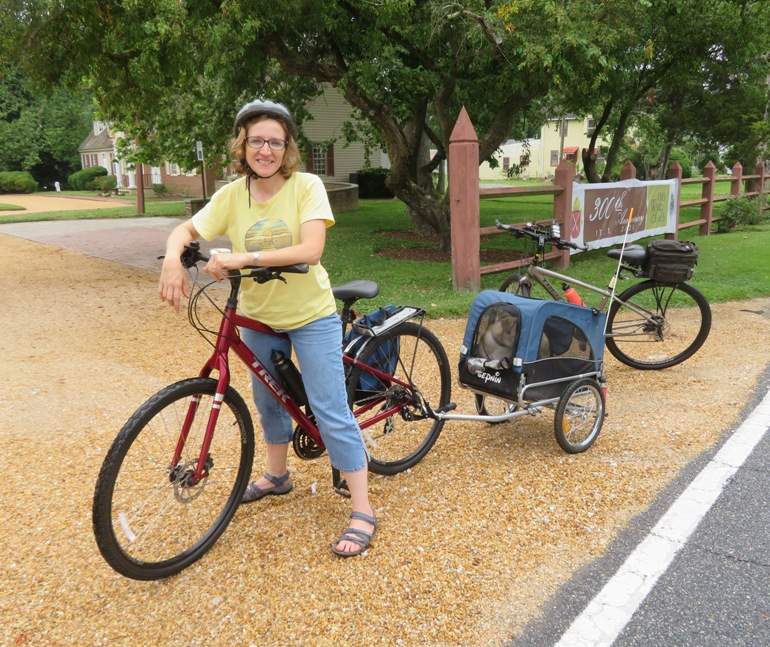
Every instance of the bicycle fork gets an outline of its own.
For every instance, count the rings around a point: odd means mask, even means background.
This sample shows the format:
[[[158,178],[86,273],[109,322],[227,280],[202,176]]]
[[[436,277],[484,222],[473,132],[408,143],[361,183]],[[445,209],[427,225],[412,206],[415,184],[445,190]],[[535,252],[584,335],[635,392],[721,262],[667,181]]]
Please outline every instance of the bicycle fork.
[[[220,412],[230,380],[230,373],[227,359],[230,346],[230,336],[234,331],[234,326],[227,316],[222,321],[213,353],[199,373],[199,377],[208,379],[213,371],[217,371],[219,377],[201,446],[194,470],[186,470],[183,474],[179,462],[197,415],[206,415],[199,411],[202,395],[196,395],[191,399],[169,469],[169,477],[172,482],[180,482],[185,487],[193,487],[209,476],[209,471],[213,465],[210,449]]]

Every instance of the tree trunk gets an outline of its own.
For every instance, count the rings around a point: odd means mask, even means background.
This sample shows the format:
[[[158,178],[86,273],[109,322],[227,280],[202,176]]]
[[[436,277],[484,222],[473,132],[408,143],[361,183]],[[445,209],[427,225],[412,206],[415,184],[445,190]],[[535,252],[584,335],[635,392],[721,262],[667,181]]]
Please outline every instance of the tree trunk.
[[[631,108],[624,108],[620,115],[618,124],[613,134],[612,141],[606,159],[606,166],[603,174],[601,178],[602,183],[611,181],[611,174],[624,136],[625,136],[628,120],[631,114]]]
[[[427,192],[413,183],[408,183],[402,186],[397,186],[389,184],[389,188],[397,198],[406,204],[409,216],[416,233],[421,235],[438,236],[438,248],[446,252],[451,251],[451,241],[449,205],[446,200],[437,200],[432,193]]]
[[[581,150],[581,155],[586,178],[589,183],[597,183],[601,182],[601,178],[596,167],[597,156],[595,152],[597,145],[598,139],[611,114],[614,103],[610,100],[605,106],[602,114],[595,124],[594,131],[589,142],[589,147]]]
[[[433,184],[432,166],[430,162],[430,142],[424,134],[417,134],[415,130],[408,128],[407,132],[420,138],[410,154],[400,157],[396,156],[392,159],[393,165],[386,184],[392,193],[406,204],[409,216],[416,233],[423,235],[437,235],[439,249],[446,252],[451,250],[449,206],[446,196],[438,196]]]

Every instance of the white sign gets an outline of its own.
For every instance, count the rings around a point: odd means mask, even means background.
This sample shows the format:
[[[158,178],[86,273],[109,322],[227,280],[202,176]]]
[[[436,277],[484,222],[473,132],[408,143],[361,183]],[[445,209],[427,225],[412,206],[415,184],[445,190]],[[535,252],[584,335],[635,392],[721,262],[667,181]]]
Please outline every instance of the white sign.
[[[652,236],[676,232],[677,197],[677,179],[643,182],[636,180],[599,184],[573,184],[573,203],[569,226],[569,240],[590,249],[602,248],[622,243],[628,231],[628,242]]]
[[[203,148],[202,141],[197,141],[196,144],[197,157],[198,161],[203,161],[204,158],[203,153]]]

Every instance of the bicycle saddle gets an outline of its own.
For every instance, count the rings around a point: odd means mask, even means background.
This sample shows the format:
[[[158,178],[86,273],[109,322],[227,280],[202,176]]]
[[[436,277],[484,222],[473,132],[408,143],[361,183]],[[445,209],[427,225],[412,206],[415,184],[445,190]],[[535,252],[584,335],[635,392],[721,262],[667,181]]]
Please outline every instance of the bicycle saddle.
[[[631,265],[642,265],[647,255],[647,251],[645,247],[637,244],[629,244],[631,245],[626,245],[624,249],[616,248],[608,250],[606,254],[608,257],[616,260],[620,258],[622,250],[623,261]]]
[[[351,299],[356,300],[362,298],[370,299],[378,295],[379,291],[379,286],[376,282],[365,280],[354,280],[332,288],[333,294],[335,298],[344,301]]]

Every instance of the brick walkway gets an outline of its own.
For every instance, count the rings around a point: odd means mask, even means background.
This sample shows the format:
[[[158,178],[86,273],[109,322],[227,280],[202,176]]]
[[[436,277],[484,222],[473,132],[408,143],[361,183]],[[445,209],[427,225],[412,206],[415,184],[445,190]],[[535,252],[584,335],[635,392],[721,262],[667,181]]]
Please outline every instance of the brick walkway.
[[[161,262],[157,258],[164,253],[166,240],[169,234],[185,218],[155,217],[118,219],[50,221],[4,224],[0,224],[0,234],[6,234],[23,238],[44,244],[71,250],[90,256],[123,263],[138,268],[159,271]],[[229,247],[228,239],[216,239],[210,243],[201,240],[201,248],[205,250],[214,247]]]

